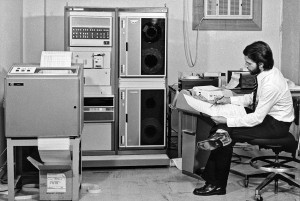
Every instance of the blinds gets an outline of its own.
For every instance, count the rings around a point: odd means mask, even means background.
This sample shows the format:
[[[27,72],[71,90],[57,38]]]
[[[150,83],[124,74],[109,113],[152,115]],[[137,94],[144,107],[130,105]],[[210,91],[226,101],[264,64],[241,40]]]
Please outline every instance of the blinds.
[[[204,0],[205,4],[205,18],[210,19],[252,19],[252,14],[253,0]]]

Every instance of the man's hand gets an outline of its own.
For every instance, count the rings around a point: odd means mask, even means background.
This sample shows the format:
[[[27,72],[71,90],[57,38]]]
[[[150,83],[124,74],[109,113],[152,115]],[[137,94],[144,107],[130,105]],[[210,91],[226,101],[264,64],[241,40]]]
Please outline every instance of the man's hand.
[[[215,103],[218,104],[230,104],[231,102],[230,97],[224,97],[220,99],[221,98],[217,97],[215,99]]]
[[[211,118],[217,125],[220,124],[227,124],[227,118],[226,118],[222,116],[212,116]]]

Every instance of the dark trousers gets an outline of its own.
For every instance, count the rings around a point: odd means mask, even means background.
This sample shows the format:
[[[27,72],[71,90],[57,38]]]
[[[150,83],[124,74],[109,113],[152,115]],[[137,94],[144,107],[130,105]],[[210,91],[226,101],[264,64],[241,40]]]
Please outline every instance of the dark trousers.
[[[271,139],[280,138],[284,136],[288,133],[289,129],[291,123],[283,122],[277,120],[270,116],[266,116],[266,117],[262,123],[256,126],[252,127],[232,127],[230,128],[226,125],[222,124],[215,126],[212,130],[212,134],[218,129],[222,129],[227,130],[232,139],[232,143],[230,145],[218,148],[212,151],[209,157],[203,173],[202,178],[208,183],[218,186],[226,188],[227,184],[228,177],[230,169],[231,159],[233,151],[233,145],[237,142],[247,142],[253,139]]]

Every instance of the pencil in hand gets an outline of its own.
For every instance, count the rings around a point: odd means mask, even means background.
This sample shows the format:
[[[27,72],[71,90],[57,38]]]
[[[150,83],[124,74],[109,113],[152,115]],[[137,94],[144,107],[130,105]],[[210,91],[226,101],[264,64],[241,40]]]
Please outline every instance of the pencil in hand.
[[[210,107],[215,106],[219,103],[216,103],[223,98],[225,97],[223,96],[219,97],[221,98],[216,98],[214,102]]]

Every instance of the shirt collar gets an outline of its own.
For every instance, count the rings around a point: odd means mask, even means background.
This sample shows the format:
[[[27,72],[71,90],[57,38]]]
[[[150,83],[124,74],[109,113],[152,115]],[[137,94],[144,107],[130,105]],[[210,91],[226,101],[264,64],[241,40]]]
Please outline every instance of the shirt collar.
[[[274,72],[274,68],[271,69],[266,71],[263,71],[257,75],[257,78],[258,82],[262,82],[260,81],[262,80],[267,76],[273,73]]]

